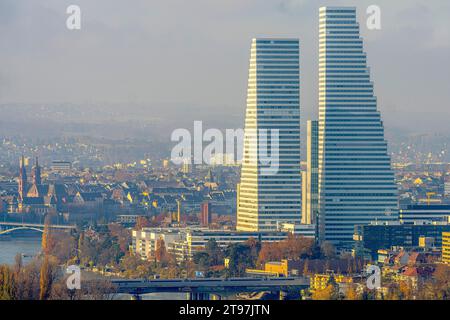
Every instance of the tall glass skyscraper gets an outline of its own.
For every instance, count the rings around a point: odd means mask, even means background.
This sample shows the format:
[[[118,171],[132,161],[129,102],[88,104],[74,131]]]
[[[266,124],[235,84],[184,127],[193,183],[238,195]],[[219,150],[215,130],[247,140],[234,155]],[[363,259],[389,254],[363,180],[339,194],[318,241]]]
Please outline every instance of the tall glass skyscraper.
[[[330,241],[336,245],[345,247],[351,245],[355,224],[366,224],[376,220],[381,221],[398,219],[397,202],[397,190],[384,136],[384,130],[373,89],[365,54],[354,7],[322,7],[320,9],[319,74],[319,239]]]
[[[241,180],[238,189],[238,200],[237,229],[243,231],[258,231],[275,230],[278,222],[301,222],[301,187],[300,164],[300,108],[299,79],[299,39],[252,39],[245,124],[244,149],[241,173]],[[264,156],[265,140],[267,143],[271,158],[277,158],[269,164],[264,162]],[[278,132],[277,140],[273,139],[274,132]],[[277,148],[278,154],[272,153]]]

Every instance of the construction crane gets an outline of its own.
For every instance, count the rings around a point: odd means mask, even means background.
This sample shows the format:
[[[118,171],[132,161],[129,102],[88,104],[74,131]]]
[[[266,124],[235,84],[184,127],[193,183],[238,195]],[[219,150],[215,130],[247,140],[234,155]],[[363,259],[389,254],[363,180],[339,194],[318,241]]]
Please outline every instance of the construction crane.
[[[437,194],[434,192],[428,192],[426,193],[427,199],[427,204],[430,205],[431,199],[432,196]]]

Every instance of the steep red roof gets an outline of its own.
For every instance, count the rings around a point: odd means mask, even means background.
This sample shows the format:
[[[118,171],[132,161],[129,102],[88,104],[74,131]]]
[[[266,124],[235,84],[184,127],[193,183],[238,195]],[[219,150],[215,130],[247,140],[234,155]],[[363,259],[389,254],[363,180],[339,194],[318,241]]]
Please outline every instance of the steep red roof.
[[[408,267],[402,274],[405,276],[415,277],[419,276],[419,273],[416,267]]]
[[[402,275],[406,276],[415,277],[419,276],[424,277],[430,276],[432,274],[433,270],[433,268],[427,267],[407,267],[402,274]]]
[[[412,254],[411,252],[409,259],[408,258],[408,263],[413,264],[417,263],[417,260],[419,256],[419,253],[417,252],[413,252]]]

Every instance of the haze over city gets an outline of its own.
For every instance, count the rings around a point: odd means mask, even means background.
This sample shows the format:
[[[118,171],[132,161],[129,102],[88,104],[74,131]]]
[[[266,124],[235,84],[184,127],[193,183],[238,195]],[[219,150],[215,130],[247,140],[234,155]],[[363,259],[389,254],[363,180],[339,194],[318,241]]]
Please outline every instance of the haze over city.
[[[254,0],[215,2],[201,0],[191,1],[140,1],[127,2],[114,0],[76,1],[82,9],[82,30],[71,31],[65,28],[66,8],[72,1],[50,0],[35,1],[17,0],[5,0],[0,3],[0,57],[2,64],[0,71],[0,104],[23,103],[45,105],[68,103],[80,106],[86,110],[85,122],[97,113],[93,104],[116,110],[125,119],[136,114],[144,120],[173,121],[172,127],[187,126],[194,120],[203,120],[214,127],[242,127],[245,105],[245,92],[247,77],[249,40],[256,36],[300,37],[301,57],[301,102],[302,124],[317,113],[317,52],[318,44],[317,9],[330,1],[296,0],[259,1]],[[388,131],[394,133],[448,133],[450,70],[450,42],[448,13],[450,9],[449,1],[432,1],[428,6],[417,0],[381,1],[375,3],[381,7],[381,30],[368,30],[365,24],[367,7],[372,1],[334,1],[333,5],[356,5],[374,82],[378,104]]]
[[[166,315],[209,317],[216,315],[281,318],[282,311],[296,312],[310,306],[316,314],[323,309],[309,300],[399,300],[450,300],[450,109],[450,2],[442,0],[355,1],[273,0],[133,0],[0,0],[0,227],[0,300],[172,300],[156,307]],[[143,305],[147,315],[149,303],[121,309],[124,313]],[[351,314],[362,315],[351,304]],[[11,305],[19,317],[17,303]],[[210,304],[203,300],[224,300]],[[97,308],[102,312],[115,308]]]

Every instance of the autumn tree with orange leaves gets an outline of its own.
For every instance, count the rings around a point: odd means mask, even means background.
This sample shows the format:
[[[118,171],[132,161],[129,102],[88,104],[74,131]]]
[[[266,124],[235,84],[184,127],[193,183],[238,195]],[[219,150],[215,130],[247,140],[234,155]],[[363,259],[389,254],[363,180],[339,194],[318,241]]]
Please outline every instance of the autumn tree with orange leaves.
[[[167,253],[164,240],[162,239],[158,239],[156,243],[155,258],[156,261],[158,262],[162,262],[166,259],[167,255]]]
[[[140,216],[138,216],[136,220],[136,225],[135,223],[134,229],[138,231],[144,229],[142,228],[150,227],[151,225],[150,221],[146,217]]]
[[[268,261],[279,261],[282,259],[287,259],[298,260],[302,258],[311,257],[313,253],[314,244],[314,240],[312,239],[301,236],[289,235],[287,239],[282,241],[276,242],[267,242],[263,243],[258,257],[258,264],[261,265]]]

